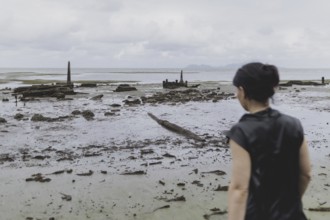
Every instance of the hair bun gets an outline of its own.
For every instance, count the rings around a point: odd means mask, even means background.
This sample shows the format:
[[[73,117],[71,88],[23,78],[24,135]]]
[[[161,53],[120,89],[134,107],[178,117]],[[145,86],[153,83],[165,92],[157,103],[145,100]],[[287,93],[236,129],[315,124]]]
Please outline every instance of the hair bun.
[[[278,70],[276,66],[267,64],[263,64],[261,68],[264,72],[265,77],[267,81],[270,85],[274,87],[278,86],[279,82],[279,77]]]

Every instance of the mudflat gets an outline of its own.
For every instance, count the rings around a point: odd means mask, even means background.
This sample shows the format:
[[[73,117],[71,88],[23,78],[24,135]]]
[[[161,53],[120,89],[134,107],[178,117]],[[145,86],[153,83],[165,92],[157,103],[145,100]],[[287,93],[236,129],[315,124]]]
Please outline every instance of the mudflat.
[[[0,207],[1,219],[11,220],[22,219],[121,219],[227,219],[227,189],[230,179],[231,156],[223,132],[229,129],[244,113],[235,98],[234,89],[231,85],[211,82],[204,82],[199,88],[167,90],[159,84],[133,84],[137,91],[115,92],[117,85],[105,84],[93,88],[85,87],[74,88],[76,95],[67,95],[63,98],[34,98],[16,102],[11,90],[5,89],[0,91],[1,102],[0,115],[1,119],[0,128]],[[313,174],[311,183],[303,199],[305,212],[309,219],[328,219],[330,215],[330,183],[328,178],[330,172],[330,88],[327,84],[323,86],[294,85],[279,88],[272,107],[300,119],[304,127],[310,150]],[[191,138],[167,129],[152,118],[149,113],[198,135],[200,140]]]

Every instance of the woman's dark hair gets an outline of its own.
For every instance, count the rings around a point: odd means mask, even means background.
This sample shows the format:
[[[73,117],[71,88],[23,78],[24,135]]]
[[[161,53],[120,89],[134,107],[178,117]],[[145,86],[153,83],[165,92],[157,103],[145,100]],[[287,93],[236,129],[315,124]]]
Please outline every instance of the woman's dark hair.
[[[278,69],[273,65],[264,64],[256,62],[254,63],[249,63],[245,65],[238,69],[233,80],[233,85],[237,87],[242,87],[244,90],[246,98],[252,99],[259,102],[265,102],[275,94],[274,88],[279,85],[279,76]]]

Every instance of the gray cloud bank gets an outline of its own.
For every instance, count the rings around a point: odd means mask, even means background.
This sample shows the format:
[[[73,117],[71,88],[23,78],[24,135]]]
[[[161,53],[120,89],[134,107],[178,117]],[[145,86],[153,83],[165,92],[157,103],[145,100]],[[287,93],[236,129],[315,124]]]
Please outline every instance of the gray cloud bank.
[[[71,60],[74,65],[80,67],[183,67],[190,64],[205,64],[217,66],[256,60],[289,67],[330,67],[330,2],[326,0],[292,0],[288,1],[282,0],[169,0],[165,1],[157,0],[23,0],[0,0],[0,67],[60,67],[65,66],[66,61]]]

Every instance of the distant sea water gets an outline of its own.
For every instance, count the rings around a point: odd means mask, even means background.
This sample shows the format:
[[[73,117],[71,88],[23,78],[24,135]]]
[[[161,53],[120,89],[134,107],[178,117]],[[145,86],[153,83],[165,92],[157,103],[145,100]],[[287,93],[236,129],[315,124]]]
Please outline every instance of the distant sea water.
[[[71,68],[71,77],[72,81],[95,80],[112,80],[120,82],[134,82],[143,84],[148,83],[160,83],[167,78],[170,81],[180,80],[180,71],[183,70],[183,78],[189,82],[218,81],[224,81],[231,82],[232,79],[237,69],[235,68],[200,69],[161,68],[157,69],[141,68]],[[13,87],[20,85],[22,80],[61,80],[65,81],[67,69],[63,68],[0,68],[0,89],[9,85]],[[325,77],[325,79],[330,79],[330,69],[315,69],[284,68],[280,69],[279,68],[281,80],[321,80],[321,77]]]

